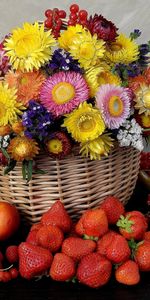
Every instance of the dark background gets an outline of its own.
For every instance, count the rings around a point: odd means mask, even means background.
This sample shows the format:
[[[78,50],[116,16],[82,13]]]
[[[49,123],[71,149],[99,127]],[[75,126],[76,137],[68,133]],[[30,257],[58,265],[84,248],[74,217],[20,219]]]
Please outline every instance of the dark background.
[[[77,283],[63,283],[51,281],[50,279],[45,277],[40,280],[36,281],[34,280],[28,281],[21,278],[18,278],[7,283],[0,283],[0,300],[71,300],[101,300],[105,299],[116,300],[128,300],[132,299],[141,300],[150,300],[150,272],[141,273],[141,280],[139,284],[135,286],[125,286],[116,282],[113,276],[109,283],[105,286],[98,289],[91,289],[87,287]],[[126,208],[127,211],[132,210],[139,210],[145,214],[148,212],[147,198],[148,194],[148,190],[146,190],[145,186],[138,182],[133,195],[127,205]],[[23,240],[27,234],[28,228],[22,227],[18,234],[13,238],[12,243]],[[1,247],[5,247],[8,245],[1,245]],[[8,242],[11,244],[11,241]]]

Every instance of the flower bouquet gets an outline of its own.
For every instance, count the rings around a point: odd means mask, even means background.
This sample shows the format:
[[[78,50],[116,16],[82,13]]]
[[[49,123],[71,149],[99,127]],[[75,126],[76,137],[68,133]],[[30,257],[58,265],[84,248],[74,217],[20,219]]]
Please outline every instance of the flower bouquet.
[[[37,167],[36,161],[43,152],[47,160],[45,166],[49,163],[49,157],[54,161],[64,161],[72,155],[73,149],[77,148],[79,158],[91,162],[95,160],[94,167],[99,164],[98,160],[107,161],[102,157],[109,157],[116,145],[120,147],[134,148],[141,152],[143,148],[143,136],[149,134],[150,120],[150,69],[148,65],[149,61],[150,43],[138,45],[136,40],[142,33],[136,29],[128,36],[119,32],[115,25],[100,15],[88,16],[88,11],[80,10],[78,5],[74,4],[70,6],[70,15],[66,20],[66,12],[56,8],[52,10],[48,9],[45,13],[46,18],[45,22],[24,23],[22,28],[13,29],[0,44],[0,140],[1,162],[5,166],[4,175],[16,168],[16,163],[21,162],[23,178],[29,181],[38,173],[42,173],[44,178],[45,170]],[[134,163],[130,161],[127,166]],[[105,169],[105,163],[102,168]]]

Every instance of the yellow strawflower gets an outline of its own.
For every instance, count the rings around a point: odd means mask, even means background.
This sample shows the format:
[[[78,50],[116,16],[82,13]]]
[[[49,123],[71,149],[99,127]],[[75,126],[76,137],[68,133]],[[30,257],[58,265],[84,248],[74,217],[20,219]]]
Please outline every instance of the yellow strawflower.
[[[71,45],[70,46],[69,51],[71,55],[73,58],[78,60],[80,64],[80,66],[84,68],[85,69],[87,69],[98,64],[100,59],[101,59],[104,57],[105,49],[105,43],[103,40],[99,39],[97,39],[97,35],[93,35],[93,37],[89,31],[86,31],[81,34],[75,35]]]
[[[49,60],[51,56],[51,47],[56,45],[56,42],[54,38],[51,34],[51,31],[44,31],[44,24],[40,25],[36,22],[35,24],[24,23],[23,28],[18,28],[13,30],[11,35],[6,40],[5,44],[5,48],[6,54],[9,58],[13,68],[16,70],[27,71],[31,71],[35,68],[37,70]]]
[[[25,109],[22,104],[21,102],[17,102],[17,97],[16,92],[17,92],[15,88],[8,88],[8,86],[6,83],[0,82],[0,126],[4,126],[8,124],[9,123],[13,124],[12,123],[17,120],[17,115],[21,115],[22,113],[21,109],[22,110]]]
[[[93,140],[103,133],[105,129],[105,125],[99,110],[96,108],[92,107],[92,105],[87,103],[88,102],[84,102],[80,104],[78,108],[73,111],[73,112],[67,115],[62,126],[67,128],[67,130],[77,142],[81,142],[83,143],[90,140]]]
[[[91,160],[96,160],[96,159],[100,160],[102,155],[107,156],[113,146],[113,140],[110,136],[110,134],[104,134],[91,141],[85,142],[87,143],[82,143],[81,146],[80,152],[82,156],[86,157],[90,157]]]
[[[61,33],[59,38],[58,39],[59,47],[64,49],[68,51],[73,41],[75,36],[81,34],[83,34],[85,32],[85,28],[82,28],[84,27],[78,24],[74,26],[68,26],[67,29],[62,32]]]
[[[115,42],[112,42],[105,52],[105,58],[108,63],[108,61],[111,63],[121,63],[128,64],[138,59],[139,52],[138,47],[138,46],[135,41],[131,40],[132,39],[125,36],[127,35],[121,34],[116,38]]]

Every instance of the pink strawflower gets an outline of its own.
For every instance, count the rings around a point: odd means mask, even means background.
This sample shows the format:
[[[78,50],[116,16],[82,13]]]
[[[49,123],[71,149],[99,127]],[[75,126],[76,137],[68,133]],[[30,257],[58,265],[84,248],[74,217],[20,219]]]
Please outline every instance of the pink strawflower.
[[[100,86],[96,96],[96,103],[102,114],[104,120],[107,127],[111,129],[116,129],[120,127],[122,123],[126,120],[129,115],[130,111],[130,105],[132,97],[132,95],[129,90],[128,88],[125,88],[118,86],[107,84],[105,84]]]
[[[85,80],[81,74],[73,71],[63,72],[64,71],[56,73],[48,78],[43,85],[41,92],[41,102],[53,115],[58,116],[68,113],[69,113],[75,108],[82,102],[87,100],[89,96],[89,89],[87,84]]]

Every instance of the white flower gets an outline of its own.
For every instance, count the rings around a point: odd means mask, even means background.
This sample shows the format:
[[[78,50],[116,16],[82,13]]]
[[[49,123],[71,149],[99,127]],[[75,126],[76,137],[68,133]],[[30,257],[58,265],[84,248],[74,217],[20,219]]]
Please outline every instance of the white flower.
[[[142,134],[142,129],[139,124],[138,124],[134,118],[130,121],[128,120],[125,122],[123,124],[117,135],[117,138],[121,147],[126,146],[131,146],[135,148],[140,151],[142,151],[144,147],[143,145]]]

